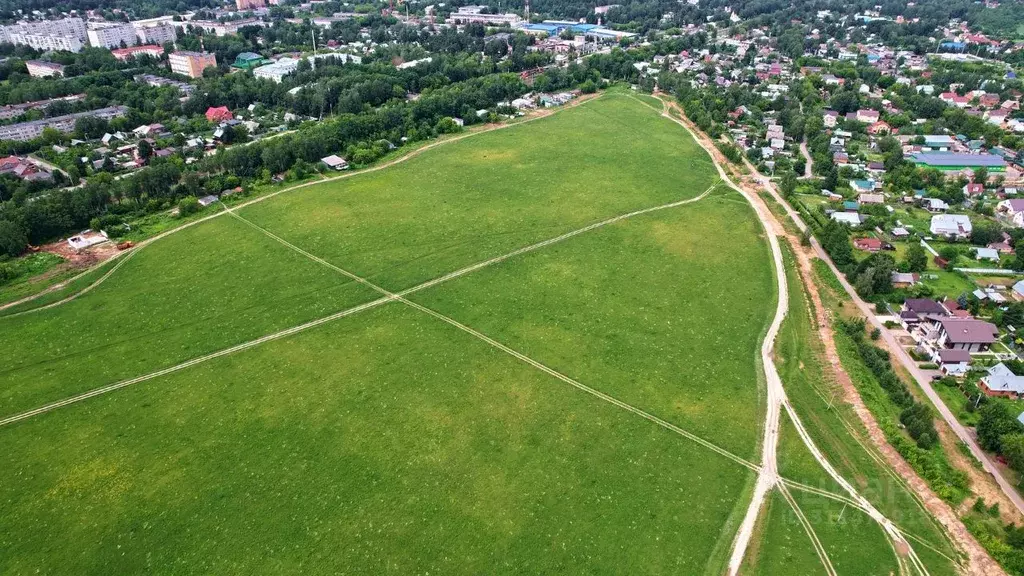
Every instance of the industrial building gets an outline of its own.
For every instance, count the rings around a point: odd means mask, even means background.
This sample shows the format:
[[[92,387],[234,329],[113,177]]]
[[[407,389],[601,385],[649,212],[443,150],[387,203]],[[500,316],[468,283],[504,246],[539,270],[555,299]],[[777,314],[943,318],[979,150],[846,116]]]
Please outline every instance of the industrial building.
[[[919,167],[926,168],[934,168],[944,171],[959,171],[984,167],[990,172],[1002,172],[1006,170],[1006,161],[1001,157],[996,155],[984,153],[980,154],[971,154],[947,152],[923,152],[910,155],[909,160]]]

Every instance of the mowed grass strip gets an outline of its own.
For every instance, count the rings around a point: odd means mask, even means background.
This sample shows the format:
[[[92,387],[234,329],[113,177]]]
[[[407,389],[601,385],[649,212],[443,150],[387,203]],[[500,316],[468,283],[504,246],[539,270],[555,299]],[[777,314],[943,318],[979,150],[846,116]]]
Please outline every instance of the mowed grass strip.
[[[300,190],[240,210],[241,215],[329,261],[393,290],[406,288],[475,262],[618,214],[699,195],[718,179],[711,161],[687,133],[640,102],[623,95],[607,94],[596,100],[540,120],[468,138],[452,145],[442,146],[383,171],[366,174]]]
[[[140,251],[95,290],[61,306],[18,317],[0,318],[0,415],[10,415],[93,388],[167,367],[200,355],[313,319],[376,298],[376,294],[297,254],[233,218],[221,218],[170,236]]]
[[[759,346],[776,298],[769,252],[752,210],[737,193],[716,191],[712,196],[692,204],[623,221],[572,240],[412,295],[410,299],[451,317],[583,383],[672,422],[743,457],[756,460],[763,406],[758,363]]]
[[[713,548],[733,535],[727,520],[752,473],[660,427],[554,379],[425,314],[393,302],[375,310],[11,426],[0,431],[0,573],[153,574],[231,573],[390,574],[719,573],[722,566],[706,566]]]

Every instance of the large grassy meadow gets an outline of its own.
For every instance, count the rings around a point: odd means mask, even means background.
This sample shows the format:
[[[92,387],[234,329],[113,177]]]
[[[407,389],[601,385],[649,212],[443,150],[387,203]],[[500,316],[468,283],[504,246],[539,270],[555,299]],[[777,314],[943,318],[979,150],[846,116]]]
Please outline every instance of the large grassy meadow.
[[[568,572],[701,573],[732,532],[727,522],[752,473],[670,432],[556,380],[462,332],[403,305],[394,303],[317,329],[24,422],[0,432],[0,573],[58,572],[80,574],[171,573],[563,573]]]
[[[447,323],[400,302],[390,303],[0,428],[0,573],[155,574],[309,573],[314,574],[721,574],[750,496],[754,472],[646,419],[578,389]],[[763,378],[757,353],[777,299],[770,252],[754,212],[740,195],[718,184],[714,166],[686,132],[631,96],[609,94],[568,111],[437,147],[393,167],[296,190],[241,209],[239,215],[330,263],[396,291],[616,215],[713,192],[695,202],[622,220],[413,293],[409,299],[478,331],[574,380],[705,438],[743,458],[757,460],[764,412]],[[65,305],[0,320],[0,418],[103,385],[150,372],[377,299],[380,294],[274,240],[234,217],[224,215],[167,237],[137,253],[103,284]],[[779,340],[780,369],[794,406],[835,465],[901,526],[952,555],[941,533],[908,493],[843,426],[850,414],[827,410],[817,393],[827,385],[811,345],[810,312],[796,292]],[[837,520],[842,504],[797,494],[842,574],[884,571],[895,564],[878,527]],[[822,572],[786,502],[774,498],[760,526],[749,573]],[[782,472],[799,480],[834,490],[787,427],[780,450]],[[934,575],[952,572],[938,554],[926,560]]]

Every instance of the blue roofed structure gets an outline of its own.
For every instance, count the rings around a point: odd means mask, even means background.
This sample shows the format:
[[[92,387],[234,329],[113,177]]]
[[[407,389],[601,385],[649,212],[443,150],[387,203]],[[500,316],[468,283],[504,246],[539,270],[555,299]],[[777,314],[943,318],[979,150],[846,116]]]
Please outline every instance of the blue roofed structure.
[[[977,154],[969,154],[946,152],[923,152],[910,155],[909,160],[922,167],[930,167],[942,170],[953,171],[971,168],[984,167],[993,172],[1001,172],[1005,170],[1006,166],[1005,160],[999,156],[987,153]]]
[[[529,32],[537,32],[546,33],[550,35],[556,35],[566,28],[555,24],[541,23],[543,24],[524,24],[523,29]]]

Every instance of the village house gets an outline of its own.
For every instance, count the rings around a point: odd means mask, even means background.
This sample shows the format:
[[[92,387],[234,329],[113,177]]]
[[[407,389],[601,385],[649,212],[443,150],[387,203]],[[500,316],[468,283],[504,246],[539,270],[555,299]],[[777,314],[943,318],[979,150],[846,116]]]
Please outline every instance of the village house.
[[[336,170],[344,170],[348,168],[348,162],[342,158],[336,155],[329,155],[329,156],[322,158],[321,162],[329,168]]]
[[[997,213],[1004,217],[1015,227],[1024,227],[1024,199],[1007,199],[999,202],[996,207]]]
[[[870,109],[859,109],[854,116],[854,120],[868,124],[873,124],[879,121],[880,114],[878,111]]]
[[[965,375],[969,369],[971,358],[970,353],[964,350],[946,349],[942,349],[937,353],[933,359],[939,366],[940,371],[947,376],[955,376],[957,377]]]
[[[944,305],[934,300],[925,298],[913,298],[906,299],[899,314],[900,321],[904,328],[909,330],[923,321],[936,321],[940,318],[951,317],[950,313]]]
[[[219,107],[209,107],[205,113],[205,116],[210,123],[217,123],[224,122],[233,119],[233,116],[229,109],[225,106],[221,106]]]
[[[853,244],[856,249],[871,252],[879,252],[883,247],[883,243],[880,239],[872,237],[867,237],[865,238],[857,238],[853,240]]]
[[[915,285],[919,282],[919,275],[915,273],[894,272],[891,273],[891,283],[893,287],[898,289],[903,288],[909,288]]]
[[[979,183],[969,183],[964,186],[962,190],[965,195],[969,197],[978,196],[984,193],[984,188],[983,184]]]
[[[1002,363],[1000,363],[988,369],[988,374],[980,379],[978,386],[987,396],[998,396],[1012,398],[1019,398],[1024,391],[1024,377],[1015,375],[1009,368]]]
[[[993,343],[997,341],[998,329],[994,324],[976,319],[942,318],[938,320],[939,326],[939,333],[936,343],[937,347],[958,350],[964,350],[971,353],[987,351]]]
[[[863,218],[859,213],[853,212],[837,212],[832,213],[829,217],[833,220],[854,227],[858,227],[863,223]]]
[[[953,239],[965,238],[971,235],[972,229],[972,225],[969,217],[965,215],[945,214],[939,214],[932,217],[930,225],[930,231],[932,235]]]

